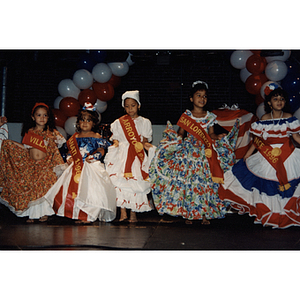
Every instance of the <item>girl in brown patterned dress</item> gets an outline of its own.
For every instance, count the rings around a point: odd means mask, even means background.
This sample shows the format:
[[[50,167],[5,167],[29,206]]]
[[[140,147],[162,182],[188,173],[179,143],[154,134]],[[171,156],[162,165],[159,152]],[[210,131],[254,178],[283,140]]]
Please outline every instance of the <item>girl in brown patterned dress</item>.
[[[49,215],[53,215],[54,211],[48,203],[42,197],[56,181],[57,177],[54,170],[56,166],[65,164],[59,152],[58,147],[62,146],[66,139],[55,129],[53,114],[47,105],[43,103],[36,103],[32,110],[31,115],[30,122],[23,124],[22,134],[23,138],[22,143],[10,140],[3,140],[0,153],[0,187],[2,187],[0,202],[9,208],[15,214],[19,217],[30,217],[26,222],[33,223],[35,218],[41,221],[46,221]]]

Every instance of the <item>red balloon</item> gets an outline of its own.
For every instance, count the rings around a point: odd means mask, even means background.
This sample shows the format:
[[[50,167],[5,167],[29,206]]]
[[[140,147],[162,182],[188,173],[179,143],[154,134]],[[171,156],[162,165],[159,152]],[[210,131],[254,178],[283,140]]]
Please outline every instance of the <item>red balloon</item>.
[[[89,102],[94,105],[96,103],[97,99],[97,97],[94,91],[90,89],[85,89],[81,91],[78,96],[78,101],[80,105],[84,106],[85,101],[86,102]]]
[[[110,79],[107,83],[111,84],[114,88],[115,88],[120,85],[121,81],[121,78],[113,74],[112,75]]]
[[[76,99],[72,97],[66,97],[62,99],[59,104],[59,108],[67,117],[76,116],[78,113],[80,109],[80,105],[77,99]]]
[[[93,90],[94,90],[96,95],[99,100],[106,102],[112,99],[114,95],[114,89],[112,85],[107,82],[105,83],[94,82],[92,86]]]
[[[66,121],[68,117],[61,111],[58,109],[52,109],[53,114],[54,116],[55,122],[55,126],[58,126],[64,128],[65,121]]]
[[[265,69],[266,65],[266,59],[258,55],[254,54],[247,59],[246,63],[246,67],[249,72],[255,75],[258,74],[262,73]]]
[[[265,74],[260,74],[256,75],[252,74],[247,79],[245,83],[246,90],[251,94],[257,95],[256,94],[260,93],[261,86],[267,81],[267,76],[266,78]]]

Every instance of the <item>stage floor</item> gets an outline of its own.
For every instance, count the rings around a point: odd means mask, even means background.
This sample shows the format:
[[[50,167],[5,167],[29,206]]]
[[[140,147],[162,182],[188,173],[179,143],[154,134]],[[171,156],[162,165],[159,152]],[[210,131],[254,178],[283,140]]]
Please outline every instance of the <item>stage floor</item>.
[[[184,219],[165,215],[160,217],[156,211],[138,214],[139,222],[135,224],[115,221],[108,223],[96,222],[90,225],[78,225],[72,220],[55,216],[51,216],[46,223],[36,222],[32,224],[27,224],[26,219],[16,217],[5,206],[0,206],[0,250],[300,250],[300,227],[292,227],[285,229],[274,229],[253,224],[253,219],[247,215],[241,216],[235,213],[229,214],[223,219],[211,220],[211,225],[202,225],[200,220],[190,225],[185,224]]]

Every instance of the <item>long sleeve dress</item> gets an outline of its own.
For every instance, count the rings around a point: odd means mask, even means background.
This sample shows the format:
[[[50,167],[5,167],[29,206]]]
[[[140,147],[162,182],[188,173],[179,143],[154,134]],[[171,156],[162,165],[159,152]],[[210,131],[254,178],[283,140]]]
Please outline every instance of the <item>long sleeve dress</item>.
[[[204,214],[207,219],[222,218],[226,215],[226,203],[220,200],[218,194],[219,183],[213,182],[208,161],[205,154],[205,145],[188,132],[185,140],[178,136],[169,121],[167,127],[163,134],[164,136],[157,148],[156,152],[151,164],[149,173],[152,186],[152,193],[156,209],[160,215],[167,214],[174,216],[180,216],[186,219],[193,220],[203,219]],[[230,168],[235,162],[235,155],[234,150],[238,132],[238,123],[236,123],[226,137],[214,142],[213,147],[217,153],[221,168],[224,172]],[[204,118],[195,118],[189,110],[186,110],[186,114],[198,122],[207,133],[209,128],[216,123],[216,115],[208,111]]]
[[[137,157],[134,159],[131,169],[133,178],[127,178],[124,174],[125,166],[128,155],[129,143],[125,136],[124,132],[121,126],[119,119],[116,119],[111,125],[111,131],[112,133],[111,140],[118,140],[120,146],[116,147],[113,145],[109,147],[105,159],[106,170],[109,173],[116,190],[116,202],[118,207],[131,209],[132,211],[139,212],[144,212],[152,210],[153,208],[147,197],[151,190],[149,178],[143,178],[141,170],[147,173],[149,172],[149,168],[150,162],[154,154],[155,150],[154,146],[149,149],[148,156],[144,151],[144,159],[142,165]],[[144,137],[150,142],[152,139],[152,125],[149,119],[140,116],[134,120],[134,122],[138,135]]]
[[[220,188],[220,198],[231,202],[232,207],[238,210],[240,214],[248,213],[251,216],[255,216],[254,223],[275,228],[286,228],[293,225],[300,226],[300,209],[299,205],[300,195],[300,149],[296,147],[284,162],[288,182],[285,189],[280,182],[275,169],[269,162],[259,151],[253,154],[245,161],[241,160],[228,172],[224,175],[224,184]],[[291,118],[258,121],[253,123],[250,130],[254,137],[259,137],[273,148],[280,148],[283,144],[292,134],[300,132],[300,121],[295,117],[289,117]]]
[[[23,217],[27,216],[31,219],[38,219],[45,215],[53,215],[54,211],[45,200],[43,196],[57,180],[57,176],[54,170],[57,166],[65,164],[59,152],[58,147],[62,146],[65,141],[64,137],[56,130],[52,132],[48,130],[43,132],[31,129],[28,131],[40,136],[44,141],[46,151],[46,158],[37,161],[30,158],[28,149],[26,149],[31,147],[24,144],[25,148],[19,147],[10,140],[3,140],[0,155],[0,187],[2,187],[0,202],[9,208],[15,214],[19,217]]]
[[[69,189],[71,180],[73,180],[72,172],[74,161],[70,164],[57,181],[44,197],[48,202],[58,216],[67,217],[73,219],[93,222],[97,220],[108,222],[113,221],[116,215],[115,190],[103,163],[96,159],[89,163],[84,160],[89,156],[93,154],[99,147],[106,149],[110,145],[104,138],[84,137],[80,138],[76,137],[77,144],[83,161],[83,166],[79,181],[77,190]],[[68,196],[70,193],[71,197]]]

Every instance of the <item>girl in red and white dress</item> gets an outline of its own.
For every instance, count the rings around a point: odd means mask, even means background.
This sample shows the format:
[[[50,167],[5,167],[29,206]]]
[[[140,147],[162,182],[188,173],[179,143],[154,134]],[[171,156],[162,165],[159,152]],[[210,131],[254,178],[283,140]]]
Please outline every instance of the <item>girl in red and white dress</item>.
[[[258,121],[252,124],[250,131],[253,135],[253,143],[244,157],[244,160],[240,160],[232,169],[225,173],[224,178],[224,185],[219,188],[219,195],[221,199],[230,201],[232,207],[238,210],[240,214],[249,213],[250,216],[255,216],[255,223],[276,228],[286,228],[293,225],[300,226],[300,208],[299,204],[300,196],[300,149],[294,146],[293,139],[300,145],[300,123],[298,119],[290,114],[287,109],[288,105],[288,96],[284,90],[272,83],[266,88],[265,105],[266,114]],[[251,154],[256,150],[256,154]]]
[[[102,221],[109,222],[115,219],[116,214],[115,193],[114,187],[107,173],[101,160],[105,153],[105,149],[111,144],[96,131],[98,130],[99,116],[95,107],[90,103],[85,103],[78,115],[76,124],[77,132],[66,142],[70,153],[67,159],[68,167],[57,181],[44,197],[49,203],[57,215],[76,220],[75,222],[85,224],[93,222],[97,220]]]
[[[109,147],[105,159],[106,169],[116,189],[116,200],[117,206],[121,208],[121,213],[119,221],[123,221],[128,219],[127,214],[127,209],[130,210],[130,215],[129,222],[137,222],[136,212],[146,212],[152,210],[153,208],[147,196],[151,191],[149,180],[148,171],[151,159],[153,157],[156,147],[149,143],[152,139],[152,125],[149,119],[139,116],[138,112],[141,106],[139,91],[126,91],[122,96],[122,105],[125,109],[126,115],[116,120],[111,124],[111,128],[113,145]],[[148,152],[148,156],[144,150],[145,148]]]

